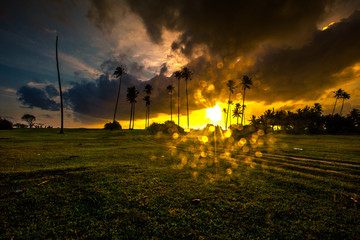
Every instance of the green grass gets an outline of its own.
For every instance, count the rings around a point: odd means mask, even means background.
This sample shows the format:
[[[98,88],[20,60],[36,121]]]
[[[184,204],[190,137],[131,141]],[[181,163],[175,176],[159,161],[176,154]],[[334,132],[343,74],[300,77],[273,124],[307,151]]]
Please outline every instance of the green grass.
[[[360,167],[290,159],[285,156],[269,156],[255,157],[255,152],[259,151],[283,155],[300,156],[333,161],[360,164],[360,136],[329,136],[279,135],[257,136],[257,142],[262,139],[263,144],[250,144],[251,136],[247,137],[246,150],[231,139],[219,139],[215,156],[212,135],[208,136],[208,143],[199,142],[199,132],[181,136],[177,139],[162,135],[148,135],[143,131],[67,130],[64,135],[57,134],[57,129],[21,129],[0,132],[0,139],[1,239],[80,239],[84,238],[125,239],[360,239],[360,205],[355,201],[360,201]],[[303,151],[293,149],[302,147]]]

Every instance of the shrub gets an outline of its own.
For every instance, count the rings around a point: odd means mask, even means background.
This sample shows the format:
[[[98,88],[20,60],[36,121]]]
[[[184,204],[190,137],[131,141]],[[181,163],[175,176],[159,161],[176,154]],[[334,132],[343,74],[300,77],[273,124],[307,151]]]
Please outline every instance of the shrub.
[[[157,134],[155,133],[161,132],[167,134],[179,133],[183,133],[184,131],[184,129],[176,124],[172,121],[167,121],[164,123],[152,123],[146,130],[152,134]]]
[[[9,121],[5,119],[2,119],[0,116],[0,130],[12,129],[13,127],[13,126],[12,122]]]
[[[115,121],[113,122],[109,122],[104,125],[104,129],[115,130],[121,130],[122,128],[119,122]]]

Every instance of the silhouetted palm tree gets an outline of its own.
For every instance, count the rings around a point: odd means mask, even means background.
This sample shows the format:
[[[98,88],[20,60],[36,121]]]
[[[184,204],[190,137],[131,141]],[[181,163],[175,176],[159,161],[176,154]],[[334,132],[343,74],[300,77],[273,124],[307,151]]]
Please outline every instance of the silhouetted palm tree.
[[[174,77],[178,79],[178,102],[177,100],[178,106],[178,126],[180,126],[180,80],[182,77],[182,71],[178,71],[174,72]]]
[[[145,125],[145,129],[149,126],[148,121],[148,115],[150,104],[150,96],[148,95],[143,98],[143,99],[146,103],[146,112]]]
[[[182,70],[182,76],[185,80],[186,86],[186,92],[187,108],[187,127],[189,130],[189,115],[188,98],[188,90],[187,86],[188,80],[191,80],[191,77],[193,73],[189,68],[185,67]]]
[[[235,106],[234,110],[233,111],[233,118],[234,116],[237,120],[237,125],[239,124],[238,122],[239,118],[241,115],[241,111],[240,109],[241,105],[240,103],[236,103]]]
[[[336,98],[334,106],[332,113],[333,116],[334,114],[334,113],[337,102],[338,99],[341,98],[344,91],[345,90],[342,90],[341,88],[336,91],[332,93],[334,93],[334,97]]]
[[[243,94],[243,104],[241,123],[243,126],[245,119],[245,111],[244,113],[245,107],[245,97],[246,89],[250,89],[250,87],[252,84],[252,79],[245,75],[244,74],[242,81],[241,85],[242,85],[244,93]]]
[[[58,36],[56,36],[56,55],[57,71],[58,75],[59,89],[60,96],[61,110],[61,123],[60,134],[62,134],[64,133],[63,128],[63,99],[61,83],[60,74],[58,58]]]
[[[147,95],[148,97],[149,95],[148,101],[146,107],[147,105],[147,113],[146,117],[147,121],[147,126],[149,126],[150,109],[150,96],[152,92],[153,89],[151,85],[150,84],[146,84],[145,89],[144,87],[144,91]]]
[[[231,94],[234,93],[235,88],[235,84],[234,80],[228,80],[227,85],[229,89],[229,95],[228,104],[228,108],[226,118],[225,129],[227,129],[228,117],[230,113],[231,115],[230,106],[231,102],[232,104],[231,99]]]
[[[115,107],[113,119],[113,121],[114,123],[116,119],[116,115],[117,109],[120,93],[121,87],[121,83],[122,77],[125,73],[125,69],[123,67],[119,66],[119,68],[118,66],[113,74],[116,78],[119,78],[119,85],[117,97]]]
[[[175,89],[173,85],[168,85],[167,87],[168,93],[170,97],[170,104],[171,120],[172,122],[172,104],[173,106],[172,101],[172,97],[174,90]]]
[[[127,101],[131,104],[130,119],[129,129],[133,129],[134,127],[135,111],[135,107],[136,99],[139,93],[139,92],[134,85],[133,87],[129,87],[127,90]]]
[[[349,94],[344,91],[342,94],[341,98],[343,99],[342,106],[340,112],[340,117],[342,114],[342,112],[344,104],[344,100],[346,99],[350,99],[350,94]]]

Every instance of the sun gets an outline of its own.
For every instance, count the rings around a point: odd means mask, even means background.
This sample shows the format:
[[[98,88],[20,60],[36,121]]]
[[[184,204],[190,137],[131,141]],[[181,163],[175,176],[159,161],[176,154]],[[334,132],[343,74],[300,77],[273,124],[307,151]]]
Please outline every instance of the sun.
[[[217,103],[215,107],[206,109],[206,117],[210,119],[213,123],[215,123],[221,120],[222,115],[222,111],[220,106]]]

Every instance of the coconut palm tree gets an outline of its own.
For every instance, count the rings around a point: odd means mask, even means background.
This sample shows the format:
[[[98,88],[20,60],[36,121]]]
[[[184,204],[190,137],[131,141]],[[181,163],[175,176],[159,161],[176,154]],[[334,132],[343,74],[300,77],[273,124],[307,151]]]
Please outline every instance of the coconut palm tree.
[[[249,77],[245,75],[244,74],[242,81],[241,86],[242,84],[243,90],[243,100],[242,109],[243,107],[242,112],[241,123],[243,126],[245,119],[245,111],[244,113],[245,107],[245,97],[246,89],[250,89],[250,86],[252,86],[252,79]]]
[[[150,96],[148,95],[143,98],[143,99],[146,103],[146,112],[145,125],[145,129],[149,126],[148,121],[148,116],[150,104]]]
[[[235,106],[234,110],[233,111],[233,118],[234,116],[237,120],[237,126],[239,123],[238,124],[239,119],[240,115],[241,117],[241,111],[240,109],[241,105],[240,103],[236,103]]]
[[[178,106],[178,126],[180,126],[180,80],[182,77],[182,71],[178,70],[180,71],[175,71],[174,73],[174,77],[178,79],[178,102],[177,100]]]
[[[334,106],[332,113],[333,116],[334,114],[334,113],[337,102],[338,99],[341,98],[344,92],[344,90],[342,90],[341,88],[339,89],[338,90],[333,92],[335,94],[332,96],[336,98]]]
[[[113,118],[113,122],[115,122],[117,109],[120,93],[121,87],[121,83],[122,77],[125,73],[125,71],[124,67],[120,66],[119,67],[118,66],[113,74],[116,78],[119,78],[119,86],[118,91],[117,98],[115,106],[114,114]]]
[[[60,96],[61,110],[61,123],[60,134],[62,134],[64,133],[63,128],[63,99],[61,83],[60,74],[58,58],[58,36],[56,36],[56,55],[57,71],[58,75],[59,89]]]
[[[133,87],[129,87],[127,90],[127,101],[131,104],[130,119],[129,129],[133,129],[134,127],[135,111],[135,107],[136,99],[139,93],[139,92],[134,85]]]
[[[149,96],[147,104],[146,103],[147,109],[147,113],[146,117],[147,121],[147,126],[149,126],[150,109],[150,96],[153,90],[152,86],[150,84],[146,84],[145,89],[144,87],[144,92],[145,92],[147,96]]]
[[[186,86],[186,92],[187,108],[187,127],[189,130],[189,114],[188,97],[188,90],[187,86],[188,80],[191,80],[191,78],[193,74],[193,73],[189,68],[185,67],[184,66],[182,70],[181,73],[182,71],[182,76],[185,80]]]
[[[350,94],[349,94],[344,91],[342,94],[341,98],[343,99],[342,106],[340,112],[340,117],[342,114],[342,112],[344,104],[344,100],[346,99],[350,99]]]
[[[229,89],[229,94],[228,105],[228,109],[226,113],[228,114],[226,116],[225,129],[227,129],[228,117],[230,113],[230,104],[232,103],[231,100],[231,94],[234,93],[235,87],[236,89],[235,85],[235,81],[233,80],[228,80],[227,85]]]
[[[175,89],[173,85],[168,85],[167,87],[168,93],[170,97],[170,104],[171,120],[172,122],[172,104],[173,106],[172,101],[172,97],[174,90]]]

